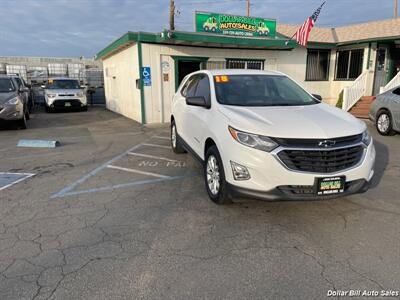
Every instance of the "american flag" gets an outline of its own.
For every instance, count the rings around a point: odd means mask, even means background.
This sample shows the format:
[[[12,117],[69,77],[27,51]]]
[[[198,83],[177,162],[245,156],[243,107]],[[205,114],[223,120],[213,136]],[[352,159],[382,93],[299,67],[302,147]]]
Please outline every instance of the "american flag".
[[[322,8],[325,3],[324,1],[319,8],[314,12],[312,16],[310,16],[296,32],[293,37],[296,39],[297,43],[305,47],[307,44],[311,30],[316,22]]]

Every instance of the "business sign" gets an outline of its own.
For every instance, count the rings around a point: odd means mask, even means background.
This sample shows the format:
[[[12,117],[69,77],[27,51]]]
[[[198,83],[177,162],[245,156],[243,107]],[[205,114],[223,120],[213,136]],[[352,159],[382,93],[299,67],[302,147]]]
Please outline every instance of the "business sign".
[[[202,32],[249,37],[275,37],[276,33],[276,20],[243,16],[230,15],[204,12],[195,12],[195,28],[196,32]]]
[[[151,86],[151,71],[150,67],[142,67],[142,71],[143,85],[146,86]]]

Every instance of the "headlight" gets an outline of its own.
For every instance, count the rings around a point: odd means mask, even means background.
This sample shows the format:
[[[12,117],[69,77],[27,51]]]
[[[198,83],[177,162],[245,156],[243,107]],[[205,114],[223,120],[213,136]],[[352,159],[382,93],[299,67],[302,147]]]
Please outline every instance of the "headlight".
[[[56,94],[47,94],[47,97],[52,98],[54,98],[58,95]]]
[[[75,96],[79,97],[83,97],[84,96],[83,92],[79,92],[75,94],[77,95]]]
[[[368,131],[369,130],[365,130],[362,135],[362,141],[367,147],[370,144],[372,139]]]
[[[228,128],[230,133],[235,140],[244,145],[253,148],[264,151],[269,152],[278,147],[278,144],[276,143],[271,139],[265,136],[261,136],[259,135],[242,132],[235,129],[229,126]]]
[[[18,97],[15,97],[11,99],[6,102],[6,104],[10,105],[14,105],[18,104],[19,100],[20,101]]]

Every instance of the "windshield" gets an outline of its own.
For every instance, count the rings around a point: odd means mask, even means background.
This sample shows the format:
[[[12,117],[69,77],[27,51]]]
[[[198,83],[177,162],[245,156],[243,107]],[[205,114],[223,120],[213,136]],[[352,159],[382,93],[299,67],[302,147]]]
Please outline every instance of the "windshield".
[[[76,80],[67,80],[69,79],[63,80],[53,80],[49,79],[46,88],[49,89],[80,89],[80,86],[78,81]]]
[[[7,78],[0,78],[0,93],[5,93],[14,92],[15,90],[14,84],[13,84],[11,79]]]
[[[292,80],[285,76],[267,75],[223,75],[221,76],[214,76],[215,88],[217,101],[221,104],[239,106],[298,106],[315,104],[319,102],[311,96]]]

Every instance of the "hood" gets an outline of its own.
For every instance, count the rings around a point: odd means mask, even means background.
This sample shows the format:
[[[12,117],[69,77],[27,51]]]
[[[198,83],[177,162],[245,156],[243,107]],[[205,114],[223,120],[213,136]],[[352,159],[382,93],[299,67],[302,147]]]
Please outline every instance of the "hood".
[[[47,94],[74,94],[74,95],[79,92],[82,92],[82,89],[46,89],[45,92]]]
[[[220,105],[219,110],[223,114],[229,119],[229,124],[236,129],[247,132],[266,136],[284,138],[320,138],[324,139],[361,134],[366,128],[365,123],[357,119],[348,113],[337,108],[326,104],[321,103],[319,104],[302,106],[270,107],[247,107]]]
[[[9,92],[7,93],[0,93],[0,104],[4,104],[5,103],[11,99],[17,96],[17,93],[15,92]]]

